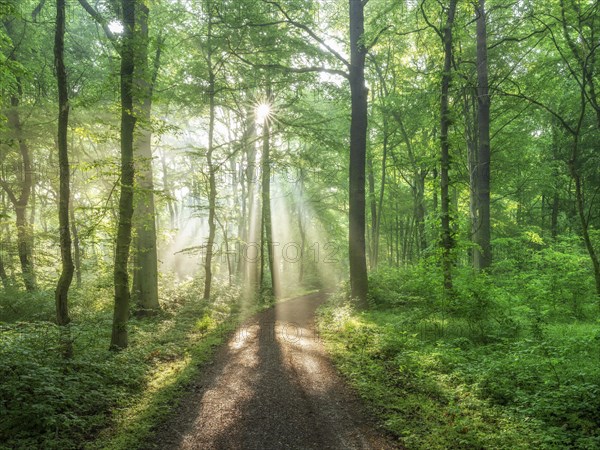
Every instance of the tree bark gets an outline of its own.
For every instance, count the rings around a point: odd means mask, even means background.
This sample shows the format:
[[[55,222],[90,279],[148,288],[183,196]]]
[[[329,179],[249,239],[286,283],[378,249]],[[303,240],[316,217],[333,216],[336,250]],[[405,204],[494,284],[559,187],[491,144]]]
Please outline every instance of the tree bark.
[[[596,292],[600,307],[600,259],[597,254],[589,232],[589,223],[586,215],[583,190],[581,180],[577,166],[578,162],[578,149],[577,151],[578,142],[575,142],[571,160],[570,159],[569,166],[571,176],[575,184],[575,190],[577,210],[581,225],[582,231],[582,235],[584,242],[592,263],[595,282]],[[577,136],[575,139],[578,140]]]
[[[472,95],[468,92],[464,94],[465,125],[466,131],[467,151],[469,178],[469,202],[470,232],[469,239],[474,243],[478,227],[478,200],[477,175],[478,159],[477,148],[478,150],[476,125],[477,121],[475,104],[476,100],[476,93]],[[469,250],[469,258],[474,267],[474,250],[471,246]]]
[[[370,268],[373,269],[375,265],[375,252],[376,246],[375,241],[376,235],[377,213],[377,203],[375,193],[375,180],[372,157],[368,156],[367,162],[369,195],[370,215],[371,222],[370,231],[370,241],[369,256]]]
[[[264,254],[265,246],[267,249],[267,260],[271,277],[271,285],[274,298],[278,298],[278,278],[274,258],[274,246],[272,230],[271,197],[271,159],[270,154],[271,150],[270,135],[270,126],[269,119],[267,116],[263,124],[262,185],[262,233],[261,254]],[[270,102],[272,94],[269,86],[266,95],[267,101]],[[261,287],[263,286],[264,278],[264,269],[261,265]]]
[[[450,199],[449,186],[450,188],[450,177],[449,173],[451,164],[450,153],[449,130],[451,123],[449,104],[449,90],[452,79],[452,62],[453,40],[452,31],[455,15],[457,0],[451,0],[448,8],[446,24],[443,33],[444,55],[445,55],[441,91],[441,160],[440,181],[441,203],[441,241],[443,253],[442,254],[442,268],[444,280],[444,288],[447,293],[453,290],[452,271],[452,251],[454,247],[454,241],[451,228]]]
[[[114,268],[114,277],[115,299],[111,343],[111,349],[117,350],[126,348],[128,344],[127,322],[129,317],[129,303],[130,299],[128,267],[131,239],[133,209],[134,157],[133,143],[136,120],[133,111],[133,79],[135,63],[134,35],[135,31],[135,9],[136,0],[121,0],[123,19],[123,30],[121,52],[120,87],[121,95],[121,182],[118,224]]]
[[[19,110],[22,93],[21,77],[16,77],[16,92],[11,95],[11,107],[6,114],[9,127],[18,145],[21,159],[18,171],[19,194],[15,193],[6,180],[2,180],[2,186],[14,207],[16,216],[17,238],[18,253],[24,284],[27,291],[31,292],[37,290],[33,258],[33,230],[26,216],[26,211],[28,207],[32,191],[33,181],[33,173],[30,148],[23,134],[22,125]],[[13,23],[9,21],[4,23],[8,34],[13,42],[20,41],[13,28]],[[14,49],[10,55],[12,61],[17,63],[17,49]]]
[[[70,223],[73,242],[73,252],[76,282],[76,286],[78,289],[82,287],[81,258],[81,248],[79,236],[79,231],[76,223],[74,211],[74,207],[71,197],[71,201],[69,207]]]
[[[484,270],[491,266],[492,260],[490,213],[490,102],[488,78],[487,37],[485,0],[480,0],[477,12],[477,63],[478,85],[478,129],[479,139],[477,173],[478,225],[475,236],[476,246],[474,253],[474,267],[479,270]]]
[[[242,256],[241,260],[245,274],[245,283],[250,292],[256,292],[260,281],[260,273],[261,269],[256,260],[250,260],[248,253],[251,244],[255,249],[262,238],[262,211],[259,217],[260,202],[257,193],[257,181],[256,142],[257,136],[255,118],[252,112],[248,109],[247,114],[247,120],[246,133],[244,137],[244,143],[246,151],[245,187],[246,195],[246,227],[244,227],[244,232],[243,245],[245,245],[244,251],[240,252]],[[262,258],[262,251],[256,256]]]
[[[351,105],[352,110],[351,119],[350,144],[349,189],[349,256],[351,296],[357,299],[361,307],[367,307],[368,279],[367,275],[365,229],[365,208],[366,204],[365,193],[365,175],[368,120],[368,94],[365,82],[365,62],[367,50],[363,42],[364,30],[364,11],[365,3],[361,0],[349,0],[350,47],[351,51],[350,72]]]
[[[156,226],[156,217],[154,195],[151,119],[154,82],[160,62],[160,52],[161,46],[159,41],[154,64],[154,70],[151,75],[148,58],[148,47],[149,41],[148,30],[149,8],[142,2],[136,2],[136,18],[139,38],[136,42],[136,61],[134,77],[136,116],[140,118],[134,138],[136,180],[134,221],[135,225],[133,282],[133,295],[139,314],[152,314],[160,309],[158,290],[158,264]]]
[[[204,300],[210,299],[210,295],[212,282],[212,262],[216,228],[215,218],[216,212],[216,198],[217,194],[216,187],[215,174],[216,168],[213,164],[214,139],[215,117],[215,76],[213,72],[211,50],[210,46],[211,32],[211,23],[209,18],[209,32],[208,55],[209,79],[209,122],[208,139],[207,162],[208,169],[209,191],[208,202],[209,200],[209,212],[208,223],[209,231],[206,248],[205,269]]]
[[[70,173],[68,149],[68,128],[70,107],[68,93],[67,75],[64,60],[65,10],[65,0],[56,0],[56,19],[55,42],[54,50],[59,102],[57,139],[59,164],[59,206],[58,210],[62,271],[55,292],[56,313],[58,326],[67,326],[70,321],[68,303],[68,294],[74,273],[74,267],[72,255],[72,245],[69,222],[70,186]],[[69,354],[71,353],[69,344]]]

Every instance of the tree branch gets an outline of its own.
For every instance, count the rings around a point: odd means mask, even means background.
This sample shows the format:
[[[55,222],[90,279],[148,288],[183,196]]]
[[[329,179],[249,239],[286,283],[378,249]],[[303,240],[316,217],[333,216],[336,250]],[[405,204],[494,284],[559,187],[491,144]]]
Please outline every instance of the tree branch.
[[[504,38],[497,42],[487,47],[490,50],[504,43],[509,42],[521,42],[525,41],[538,34],[544,33],[547,29],[537,29],[539,30],[534,30],[533,32],[526,36],[520,37],[508,37]]]
[[[387,25],[387,26],[381,29],[370,44],[366,47],[366,51],[368,52],[376,45],[380,38],[383,34],[384,33],[391,28],[392,28],[392,25]]]
[[[278,64],[260,64],[254,63],[244,58],[238,54],[234,52],[231,53],[243,62],[253,67],[259,68],[280,70],[285,72],[296,73],[327,73],[344,77],[344,78],[349,79],[349,74],[342,70],[325,68],[323,67],[309,67],[295,68]]]
[[[350,67],[350,64],[343,56],[330,46],[307,26],[303,24],[292,19],[283,8],[279,3],[271,0],[261,0],[265,3],[274,6],[282,13],[285,18],[287,23],[306,32],[310,37],[325,48],[335,57],[340,61],[347,67]]]
[[[424,19],[428,26],[434,30],[439,37],[443,40],[443,35],[439,29],[439,28],[432,24],[429,19],[426,13],[424,8],[425,2],[427,0],[422,0],[420,4],[420,8]]]
[[[573,135],[577,135],[577,130],[570,126],[562,116],[546,105],[520,92],[516,94],[511,93],[503,91],[496,89],[500,94],[509,97],[517,98],[525,100],[549,113],[558,120],[561,124],[567,131]]]
[[[8,196],[11,202],[15,207],[19,203],[12,189],[8,183],[4,180],[0,180],[0,187],[2,187]]]
[[[107,37],[111,42],[119,54],[121,50],[117,44],[117,38],[113,32],[110,29],[108,21],[93,7],[89,4],[87,0],[78,0],[81,5],[96,22],[103,28],[104,32]]]

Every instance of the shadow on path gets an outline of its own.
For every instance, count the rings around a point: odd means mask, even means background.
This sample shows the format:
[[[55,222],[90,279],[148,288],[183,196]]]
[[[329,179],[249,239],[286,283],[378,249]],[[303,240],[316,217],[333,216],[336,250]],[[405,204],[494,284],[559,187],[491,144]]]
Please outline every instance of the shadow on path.
[[[284,302],[256,316],[238,329],[227,345],[218,352],[214,363],[194,386],[194,391],[171,420],[162,426],[153,442],[147,443],[147,449],[292,449],[388,449],[397,448],[375,430],[355,395],[349,391],[331,364],[315,330],[314,321],[315,310],[324,300],[324,294],[313,294]]]

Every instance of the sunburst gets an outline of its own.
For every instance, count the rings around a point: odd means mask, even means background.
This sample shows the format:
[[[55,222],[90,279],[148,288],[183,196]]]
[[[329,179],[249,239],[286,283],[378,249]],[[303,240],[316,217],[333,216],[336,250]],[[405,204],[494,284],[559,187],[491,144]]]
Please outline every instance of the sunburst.
[[[257,124],[262,125],[267,122],[271,120],[273,113],[273,105],[268,102],[263,101],[256,104],[254,114],[255,112],[255,120]]]

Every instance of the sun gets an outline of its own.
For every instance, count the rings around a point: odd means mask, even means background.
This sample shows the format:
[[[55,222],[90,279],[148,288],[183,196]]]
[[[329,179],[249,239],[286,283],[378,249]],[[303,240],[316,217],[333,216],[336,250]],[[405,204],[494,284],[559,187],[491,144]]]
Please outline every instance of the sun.
[[[267,103],[259,103],[255,108],[255,116],[257,124],[262,124],[269,120],[272,113],[272,108],[271,104]]]

